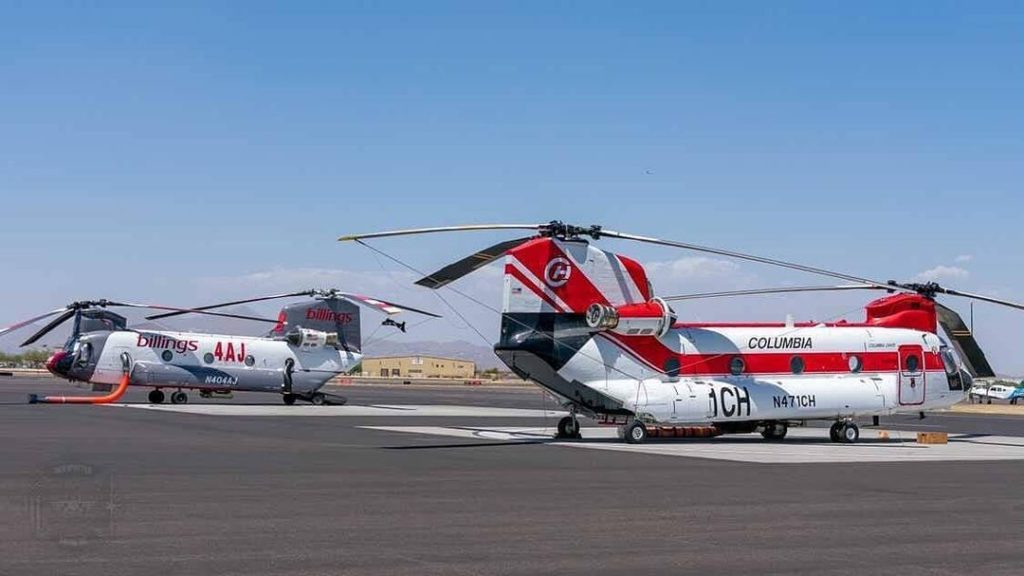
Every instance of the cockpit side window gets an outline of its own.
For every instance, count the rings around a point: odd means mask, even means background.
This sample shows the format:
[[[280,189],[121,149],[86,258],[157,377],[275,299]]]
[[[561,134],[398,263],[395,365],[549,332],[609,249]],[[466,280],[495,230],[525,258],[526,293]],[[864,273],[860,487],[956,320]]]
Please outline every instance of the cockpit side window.
[[[84,342],[79,346],[75,355],[75,364],[78,366],[85,366],[90,362],[93,350],[92,344],[88,342]]]
[[[964,390],[965,386],[970,387],[970,377],[964,372],[960,370],[958,362],[952,352],[946,345],[940,346],[940,356],[942,360],[947,377],[948,386],[950,390]],[[968,381],[964,382],[965,374]]]
[[[956,374],[958,371],[957,363],[951,351],[946,347],[942,347],[940,350],[940,355],[942,359],[946,373],[948,374]]]

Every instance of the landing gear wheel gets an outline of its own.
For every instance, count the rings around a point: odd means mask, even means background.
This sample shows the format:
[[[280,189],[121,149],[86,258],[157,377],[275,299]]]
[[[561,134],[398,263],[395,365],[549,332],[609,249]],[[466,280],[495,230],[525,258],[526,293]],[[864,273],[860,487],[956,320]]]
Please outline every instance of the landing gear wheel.
[[[841,441],[845,443],[856,443],[859,438],[859,428],[854,422],[844,423],[840,431]]]
[[[165,395],[160,389],[155,389],[150,391],[148,395],[148,399],[151,404],[159,404],[163,403],[165,399]]]
[[[580,426],[578,420],[572,416],[566,416],[559,421],[557,427],[557,434],[556,438],[565,439],[581,439]]]
[[[285,404],[291,406],[289,405],[294,405],[296,401],[296,396],[293,394],[284,394],[282,398],[284,403]]]
[[[643,423],[635,420],[634,422],[626,427],[624,436],[627,443],[636,444],[642,443],[648,438],[648,433]]]
[[[843,425],[843,422],[836,422],[831,425],[829,432],[829,436],[832,442],[841,442],[841,437],[840,430]]]
[[[316,393],[311,396],[310,401],[313,404],[319,406],[326,404],[326,398],[324,394],[320,393]]]
[[[186,393],[180,390],[171,394],[170,399],[172,404],[184,404],[188,402],[188,397]]]
[[[761,433],[764,439],[769,440],[782,440],[786,435],[788,431],[788,425],[783,422],[774,422],[766,425]]]

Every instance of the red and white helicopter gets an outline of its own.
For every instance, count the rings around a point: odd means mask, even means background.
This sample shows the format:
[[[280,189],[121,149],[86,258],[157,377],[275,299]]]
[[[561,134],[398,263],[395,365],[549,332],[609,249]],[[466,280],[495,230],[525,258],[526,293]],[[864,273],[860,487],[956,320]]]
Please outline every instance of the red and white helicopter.
[[[345,401],[339,397],[330,397],[319,391],[331,378],[350,371],[362,361],[360,307],[366,307],[390,316],[405,311],[436,317],[432,313],[378,299],[332,290],[311,290],[246,299],[195,308],[183,308],[103,300],[77,302],[0,330],[0,336],[38,321],[56,316],[20,345],[29,346],[71,318],[75,322],[65,346],[51,355],[45,367],[60,378],[106,386],[117,383],[128,374],[128,385],[153,387],[148,400],[154,404],[165,401],[164,388],[175,390],[170,397],[171,403],[185,403],[188,399],[185,389],[198,389],[202,395],[240,391],[278,393],[289,406],[299,399],[316,404]],[[265,337],[261,337],[134,329],[128,328],[126,318],[109,310],[116,307],[156,309],[167,312],[147,317],[147,321],[193,313],[270,323],[275,325]],[[276,319],[210,311],[217,308],[296,296],[313,298],[284,306]],[[405,331],[405,324],[387,318],[383,323]]]
[[[829,436],[836,442],[857,442],[859,434],[856,418],[917,412],[949,406],[963,399],[974,377],[993,377],[991,367],[958,313],[935,301],[937,295],[956,295],[1024,310],[1024,305],[928,284],[882,282],[784,261],[720,249],[607,230],[599,226],[581,227],[555,222],[538,225],[480,225],[428,228],[343,236],[340,241],[356,241],[382,254],[364,239],[466,230],[532,230],[536,235],[501,242],[424,277],[416,284],[437,289],[505,255],[500,339],[494,351],[511,370],[554,394],[572,414],[558,422],[559,437],[579,437],[577,413],[619,426],[626,441],[639,442],[663,430],[685,430],[682,424],[699,424],[694,433],[746,433],[758,431],[767,439],[783,439],[790,425],[816,419],[834,421]],[[632,259],[594,247],[592,240],[615,238],[719,255],[834,278],[851,284],[656,297],[642,265]],[[856,289],[882,290],[890,293],[866,305],[866,320],[858,323],[680,323],[669,301],[773,293]],[[952,348],[938,334],[939,325],[948,333]]]

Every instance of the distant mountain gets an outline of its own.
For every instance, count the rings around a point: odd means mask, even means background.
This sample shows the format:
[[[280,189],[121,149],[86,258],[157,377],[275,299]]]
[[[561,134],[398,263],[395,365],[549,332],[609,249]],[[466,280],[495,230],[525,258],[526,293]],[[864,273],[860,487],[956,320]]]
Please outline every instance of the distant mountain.
[[[404,355],[440,356],[474,361],[478,370],[483,370],[491,368],[508,369],[494,353],[492,348],[463,341],[454,341],[448,342],[440,341],[395,342],[386,340],[369,341],[363,351],[366,356],[371,357]]]

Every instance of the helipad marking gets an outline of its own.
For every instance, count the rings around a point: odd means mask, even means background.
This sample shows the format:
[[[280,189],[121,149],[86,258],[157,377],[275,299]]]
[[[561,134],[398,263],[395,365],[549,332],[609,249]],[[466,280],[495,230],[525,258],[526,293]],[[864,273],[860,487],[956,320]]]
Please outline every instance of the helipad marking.
[[[950,435],[950,443],[945,445],[921,445],[914,442],[916,433],[906,431],[889,431],[890,440],[873,437],[873,430],[863,430],[861,441],[855,444],[837,444],[829,441],[825,429],[794,429],[783,442],[766,442],[757,434],[733,435],[710,439],[653,440],[641,445],[627,444],[619,440],[615,429],[601,428],[583,428],[583,441],[570,442],[553,440],[554,429],[532,427],[508,428],[406,426],[361,426],[367,429],[473,439],[482,439],[502,441],[552,439],[547,443],[557,446],[669,456],[702,458],[740,462],[769,463],[913,462],[934,461],[1024,460],[1024,437]]]
[[[465,406],[459,405],[354,405],[332,406],[297,405],[293,406],[226,404],[166,404],[120,403],[112,406],[167,412],[221,416],[251,416],[338,417],[488,417],[521,418],[561,418],[566,412],[525,409]]]

